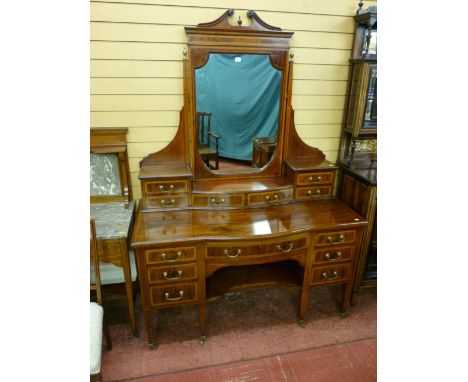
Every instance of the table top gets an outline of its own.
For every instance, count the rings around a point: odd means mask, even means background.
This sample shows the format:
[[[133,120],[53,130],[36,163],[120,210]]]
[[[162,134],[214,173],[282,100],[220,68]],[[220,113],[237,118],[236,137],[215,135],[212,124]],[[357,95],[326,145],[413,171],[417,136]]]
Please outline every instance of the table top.
[[[319,229],[361,226],[367,224],[364,219],[339,200],[332,198],[320,200],[298,202],[282,205],[275,205],[258,208],[247,208],[232,210],[200,210],[192,209],[173,211],[143,212],[138,215],[133,233],[132,247],[138,247],[155,244],[168,243],[178,243],[208,239],[213,240],[251,239],[255,238],[280,236],[286,233],[296,233],[314,229]]]
[[[128,203],[121,202],[109,203],[98,203],[90,205],[90,216],[95,219],[96,229],[96,235],[98,240],[103,239],[125,238],[129,236],[130,228],[135,209],[135,201],[131,201]]]

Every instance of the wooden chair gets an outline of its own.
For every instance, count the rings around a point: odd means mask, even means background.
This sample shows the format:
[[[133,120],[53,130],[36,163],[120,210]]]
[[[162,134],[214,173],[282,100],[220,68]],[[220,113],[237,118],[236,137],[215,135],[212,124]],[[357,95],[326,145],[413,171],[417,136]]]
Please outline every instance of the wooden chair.
[[[198,145],[198,149],[199,153],[203,160],[210,169],[219,169],[219,135],[218,135],[211,131],[211,117],[212,113],[202,112],[197,112],[197,123]],[[215,140],[214,147],[212,147],[211,140],[212,136]],[[215,161],[215,165],[213,167],[210,163],[210,159]]]
[[[95,223],[94,219],[90,219],[90,225],[91,231],[90,250],[92,262],[92,266],[95,282],[90,282],[90,287],[91,293],[95,295],[97,302],[91,302],[90,305],[90,381],[95,382],[102,381],[101,369],[102,347],[102,340],[103,330],[105,334],[107,349],[112,350],[112,344],[110,334],[107,327],[104,324],[104,313],[102,305],[102,295],[100,281],[99,260],[98,262],[97,245]]]

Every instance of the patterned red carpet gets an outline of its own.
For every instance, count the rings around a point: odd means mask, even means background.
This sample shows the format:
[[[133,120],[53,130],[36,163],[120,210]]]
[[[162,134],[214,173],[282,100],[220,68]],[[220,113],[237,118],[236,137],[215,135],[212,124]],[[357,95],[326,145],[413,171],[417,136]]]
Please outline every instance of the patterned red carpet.
[[[162,310],[155,313],[155,320],[158,348],[152,351],[148,345],[141,312],[137,312],[140,330],[140,338],[134,338],[127,323],[125,299],[113,300],[105,304],[105,311],[109,321],[114,348],[110,351],[103,350],[103,381],[179,382],[188,381],[341,381],[376,381],[376,289],[363,290],[359,295],[357,306],[349,308],[350,317],[343,319],[338,316],[341,287],[311,289],[305,328],[299,327],[295,320],[298,303],[298,293],[282,289],[264,289],[229,295],[222,301],[208,305],[207,316],[207,341],[203,346],[199,346],[198,312],[195,306]]]

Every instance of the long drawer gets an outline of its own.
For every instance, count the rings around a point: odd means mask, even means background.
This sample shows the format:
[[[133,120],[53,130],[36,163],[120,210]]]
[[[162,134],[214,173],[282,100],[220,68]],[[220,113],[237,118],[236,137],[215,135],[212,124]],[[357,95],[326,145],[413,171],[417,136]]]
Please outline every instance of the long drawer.
[[[174,305],[191,303],[196,302],[198,298],[197,291],[197,284],[194,282],[192,283],[174,284],[157,286],[153,286],[149,288],[149,294],[152,307],[153,306],[167,306]]]
[[[231,241],[221,242],[216,242],[208,243],[206,247],[206,259],[232,259],[253,256],[271,255],[274,254],[278,255],[301,249],[305,249],[307,246],[307,234],[301,234],[278,239],[259,241],[249,241],[235,242]]]
[[[244,205],[244,194],[192,194],[192,206],[197,207],[203,207],[207,206],[214,207],[238,207]]]

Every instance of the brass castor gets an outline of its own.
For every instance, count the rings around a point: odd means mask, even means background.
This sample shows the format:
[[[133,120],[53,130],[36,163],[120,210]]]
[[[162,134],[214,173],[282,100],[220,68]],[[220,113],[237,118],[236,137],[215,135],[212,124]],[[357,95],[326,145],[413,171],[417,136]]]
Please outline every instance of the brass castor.
[[[206,340],[206,336],[201,336],[200,339],[200,346],[203,346]]]
[[[347,312],[340,312],[340,316],[341,318],[345,318],[349,316],[349,313]]]
[[[154,339],[151,343],[150,341],[150,345],[149,343],[151,349],[153,350],[157,348],[157,345]]]
[[[135,337],[139,337],[139,330],[137,329],[133,332],[133,336]]]
[[[303,319],[299,319],[297,320],[299,327],[304,328],[305,328],[305,321]]]

